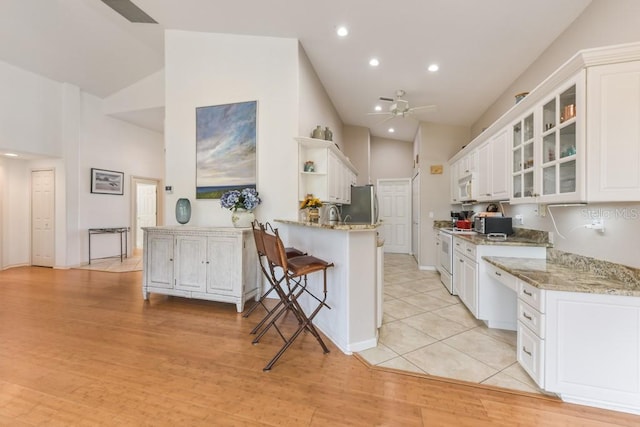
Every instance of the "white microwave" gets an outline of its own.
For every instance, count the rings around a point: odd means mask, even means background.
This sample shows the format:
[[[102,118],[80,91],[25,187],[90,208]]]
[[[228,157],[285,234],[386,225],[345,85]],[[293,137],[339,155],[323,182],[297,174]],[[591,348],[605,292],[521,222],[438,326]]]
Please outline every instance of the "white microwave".
[[[458,184],[458,200],[462,202],[469,201],[473,200],[473,190],[474,178],[473,174],[471,174],[459,179]]]

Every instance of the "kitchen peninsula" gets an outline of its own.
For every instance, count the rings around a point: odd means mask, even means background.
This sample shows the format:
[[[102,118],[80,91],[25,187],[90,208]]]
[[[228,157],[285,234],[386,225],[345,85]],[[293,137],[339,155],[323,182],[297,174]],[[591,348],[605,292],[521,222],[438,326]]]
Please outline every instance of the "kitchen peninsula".
[[[334,263],[334,267],[327,271],[327,304],[332,308],[320,310],[313,323],[337,346],[345,353],[349,354],[377,346],[376,310],[378,289],[383,283],[377,283],[377,270],[383,267],[377,263],[377,225],[365,224],[338,224],[334,225],[276,219],[277,227],[283,240],[287,246],[294,246],[326,261]],[[316,295],[322,292],[321,277],[311,274],[308,278],[310,288]],[[305,310],[312,305],[303,300]]]

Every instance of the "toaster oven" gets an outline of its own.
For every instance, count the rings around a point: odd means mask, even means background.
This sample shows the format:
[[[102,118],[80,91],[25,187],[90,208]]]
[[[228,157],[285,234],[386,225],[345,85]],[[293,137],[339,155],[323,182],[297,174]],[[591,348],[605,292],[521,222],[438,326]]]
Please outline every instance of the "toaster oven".
[[[474,218],[474,231],[483,234],[500,233],[504,234],[509,235],[513,234],[512,219],[511,217],[483,216],[479,216]]]

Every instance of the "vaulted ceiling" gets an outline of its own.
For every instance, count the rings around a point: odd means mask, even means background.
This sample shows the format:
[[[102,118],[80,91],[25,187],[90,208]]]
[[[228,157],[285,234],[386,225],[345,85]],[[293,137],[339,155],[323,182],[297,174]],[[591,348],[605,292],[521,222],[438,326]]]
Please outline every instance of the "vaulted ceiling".
[[[100,97],[105,97],[163,68],[163,33],[168,29],[295,38],[299,39],[344,123],[369,127],[373,135],[404,140],[413,140],[418,121],[411,118],[395,118],[379,125],[384,116],[368,115],[377,103],[386,109],[390,104],[378,101],[380,96],[391,97],[402,88],[411,107],[436,104],[437,111],[417,111],[415,118],[420,120],[470,126],[495,100],[575,19],[592,0],[405,0],[393,2],[378,0],[234,0],[132,0],[159,24],[130,23],[100,0],[1,0],[0,7],[0,60],[62,82],[68,82]],[[348,26],[349,35],[341,38],[335,34],[340,25]],[[429,73],[427,66],[436,62],[441,69]],[[375,57],[381,62],[377,67],[370,67],[369,60]],[[395,134],[387,133],[389,126],[395,127]]]

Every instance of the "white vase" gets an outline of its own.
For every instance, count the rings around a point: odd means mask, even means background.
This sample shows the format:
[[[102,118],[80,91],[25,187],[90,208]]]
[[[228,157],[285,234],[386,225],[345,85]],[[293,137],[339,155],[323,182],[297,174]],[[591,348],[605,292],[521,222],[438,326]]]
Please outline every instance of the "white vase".
[[[255,218],[254,212],[244,209],[238,208],[234,210],[231,217],[234,227],[239,228],[243,228],[250,227]]]

